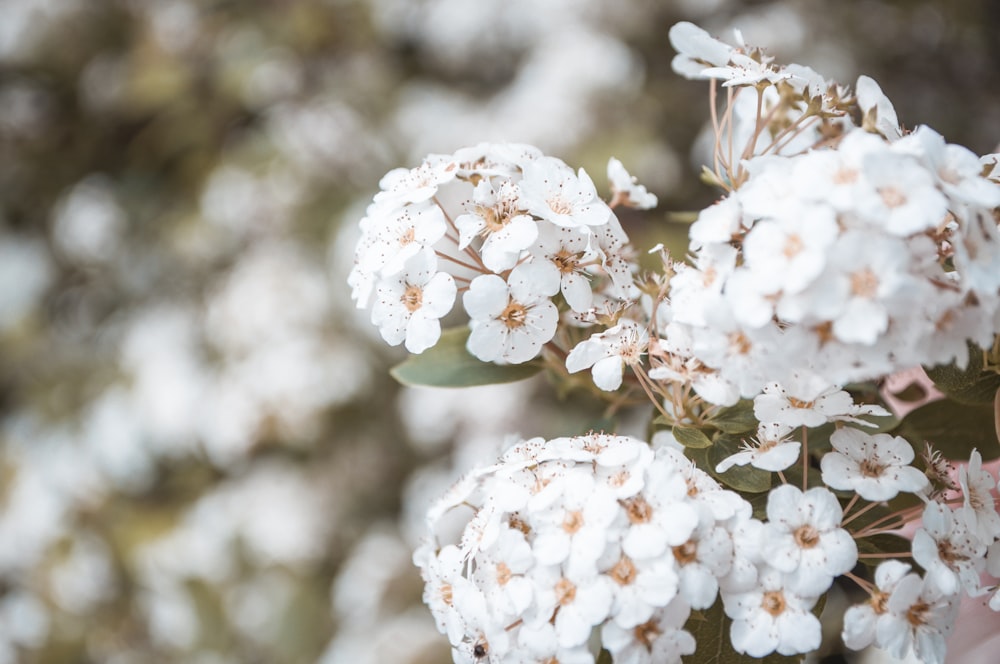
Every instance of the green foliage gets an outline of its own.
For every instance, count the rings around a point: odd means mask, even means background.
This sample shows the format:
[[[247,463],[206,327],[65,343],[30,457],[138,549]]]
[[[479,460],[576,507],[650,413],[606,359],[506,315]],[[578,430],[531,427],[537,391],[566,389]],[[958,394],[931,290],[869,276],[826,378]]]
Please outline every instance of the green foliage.
[[[528,378],[542,370],[541,364],[535,362],[513,365],[500,365],[483,362],[471,355],[466,349],[466,342],[470,333],[467,327],[444,329],[438,344],[418,355],[413,355],[390,370],[391,375],[402,384],[412,386],[417,385],[455,388],[512,382]]]
[[[721,431],[728,434],[739,434],[754,431],[758,424],[754,415],[753,400],[742,400],[735,405],[720,409],[718,413],[709,420],[710,424]]]
[[[685,448],[702,449],[712,447],[712,440],[701,430],[697,428],[677,425],[673,427],[672,431],[678,442],[682,444]]]
[[[734,466],[723,473],[717,473],[715,469],[720,462],[738,451],[741,442],[740,438],[729,435],[721,435],[710,448],[694,448],[690,447],[685,450],[686,455],[695,462],[698,467],[726,486],[734,490],[752,494],[766,492],[772,487],[772,473],[749,466]]]
[[[910,412],[903,420],[900,427],[900,433],[918,448],[923,441],[928,441],[947,458],[957,460],[967,460],[974,448],[979,450],[984,460],[991,460],[1000,456],[1000,448],[997,443],[993,409],[991,405],[971,405],[946,399],[926,404]]]
[[[967,366],[963,369],[954,364],[938,366],[926,369],[927,374],[939,389],[954,401],[966,404],[992,404],[996,394],[1000,387],[1000,373],[984,368],[984,351],[977,346],[969,343],[969,356]]]
[[[787,657],[775,654],[762,658],[756,658],[741,654],[734,650],[731,643],[729,633],[732,622],[725,614],[722,605],[722,601],[718,600],[713,606],[706,610],[693,612],[685,627],[695,637],[697,649],[691,660],[703,664],[781,664],[801,661],[799,657]]]

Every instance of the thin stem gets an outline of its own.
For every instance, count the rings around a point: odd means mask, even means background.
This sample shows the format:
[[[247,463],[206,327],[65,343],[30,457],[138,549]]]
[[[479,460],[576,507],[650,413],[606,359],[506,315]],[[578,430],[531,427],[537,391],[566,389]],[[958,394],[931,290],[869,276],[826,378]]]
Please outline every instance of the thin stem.
[[[807,428],[803,425],[802,430],[802,489],[804,493],[807,489],[808,485],[808,432]]]
[[[866,513],[881,503],[873,502],[868,505],[862,508],[849,517],[841,521],[841,527],[845,526],[852,521]]]
[[[910,557],[913,555],[909,552],[900,552],[898,553],[886,552],[880,553],[863,553],[859,554],[859,558],[878,559],[885,559],[903,557]]]
[[[861,588],[870,594],[872,594],[875,589],[874,584],[850,572],[848,572],[843,575],[856,583]]]
[[[665,410],[662,406],[659,399],[654,395],[651,386],[652,382],[645,373],[640,365],[637,364],[632,367],[640,385],[657,410],[669,421],[673,419]]]
[[[856,504],[860,497],[856,492],[851,499],[848,504],[844,509],[843,514],[845,518],[850,511]]]
[[[442,252],[438,250],[435,250],[435,254],[440,258],[444,259],[471,270],[478,272],[483,271],[478,267],[464,262],[448,254]]]

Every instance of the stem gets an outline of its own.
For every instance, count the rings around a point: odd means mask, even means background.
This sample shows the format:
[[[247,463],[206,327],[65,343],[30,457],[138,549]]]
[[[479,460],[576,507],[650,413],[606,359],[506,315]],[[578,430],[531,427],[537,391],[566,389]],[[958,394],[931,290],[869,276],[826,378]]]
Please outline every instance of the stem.
[[[856,512],[851,516],[841,521],[841,527],[842,527],[876,507],[881,503],[873,502],[862,508]]]
[[[804,425],[802,428],[802,472],[803,476],[802,481],[802,489],[804,493],[807,489],[808,481],[808,430]]]
[[[850,572],[848,572],[843,575],[853,581],[861,588],[867,592],[867,593],[872,594],[875,588],[874,584]]]

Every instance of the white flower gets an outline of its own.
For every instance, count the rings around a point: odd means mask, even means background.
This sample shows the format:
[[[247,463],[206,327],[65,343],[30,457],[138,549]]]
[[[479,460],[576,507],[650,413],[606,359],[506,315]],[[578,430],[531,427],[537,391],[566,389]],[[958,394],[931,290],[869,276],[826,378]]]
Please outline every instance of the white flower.
[[[921,580],[917,574],[908,574],[897,582],[887,601],[885,613],[880,616],[876,624],[876,643],[894,657],[900,659],[905,658],[912,647],[920,661],[926,664],[944,664],[946,645],[945,638],[952,632],[958,612],[958,596],[952,593],[944,592],[930,575]]]
[[[611,157],[608,163],[607,172],[614,198],[626,206],[641,209],[651,209],[656,207],[658,201],[655,195],[647,191],[646,187],[639,184],[636,178],[629,173],[618,159]]]
[[[611,654],[614,661],[618,664],[681,664],[681,655],[689,655],[695,653],[696,645],[693,635],[682,629],[690,614],[690,607],[679,597],[663,608],[657,610],[649,620],[632,628],[624,628],[612,620],[605,624],[601,632],[602,644]]]
[[[996,487],[997,483],[990,472],[982,468],[982,459],[978,450],[973,450],[968,464],[959,468],[959,482],[963,496],[963,506],[958,509],[958,516],[964,520],[967,527],[983,542],[991,542],[1000,535],[1000,516],[997,512],[992,492]]]
[[[555,626],[559,647],[570,648],[581,645],[587,641],[594,626],[600,624],[610,615],[613,599],[612,583],[606,576],[593,573],[583,573],[575,574],[569,571],[564,572],[557,567],[539,567],[532,575],[536,588],[537,618],[534,622],[552,622]]]
[[[911,566],[896,560],[889,559],[881,563],[875,571],[875,581],[876,587],[868,601],[851,607],[844,614],[842,638],[846,646],[854,650],[861,650],[876,641],[878,620],[888,612],[888,599],[898,583],[909,573]]]
[[[436,344],[440,337],[441,329],[439,319],[450,311],[454,303],[457,291],[454,279],[447,273],[435,271],[437,262],[433,250],[427,248],[409,259],[402,272],[383,278],[376,286],[376,294],[372,309],[371,321],[378,327],[384,340],[394,346],[404,341],[407,349],[413,353],[420,353]]]
[[[915,455],[913,448],[905,439],[887,434],[870,435],[855,428],[845,427],[835,431],[830,438],[834,451],[823,456],[821,461],[822,479],[825,484],[834,489],[855,491],[861,497],[870,501],[883,501],[893,499],[900,491],[916,493],[922,491],[929,484],[926,475],[911,465]]]
[[[623,553],[614,565],[604,573],[613,581],[614,599],[611,616],[616,623],[625,628],[633,628],[649,620],[657,608],[666,606],[678,593],[678,576],[671,561],[666,558],[658,558],[644,561],[633,561]]]
[[[441,207],[429,202],[405,206],[401,209],[394,209],[388,212],[370,209],[369,215],[362,223],[362,227],[370,236],[363,248],[359,264],[361,269],[368,272],[378,272],[382,275],[391,275],[403,270],[406,261],[426,247],[432,246],[446,234],[447,224]]]
[[[638,365],[648,346],[649,338],[645,329],[633,321],[623,318],[618,324],[602,333],[595,334],[572,349],[566,360],[566,368],[571,374],[592,366],[592,372],[595,385],[604,391],[615,391],[622,385],[624,367]]]
[[[474,578],[478,586],[484,589],[488,605],[494,614],[513,619],[526,611],[533,600],[533,588],[531,582],[524,576],[535,563],[530,546],[521,531],[513,528],[505,527],[491,546],[483,550],[481,555],[477,557]]]
[[[725,528],[718,526],[714,520],[702,518],[698,527],[687,542],[673,547],[672,552],[677,568],[680,595],[695,609],[707,609],[715,602],[719,588],[719,579],[725,577],[730,571],[732,565],[734,545],[732,536]]]
[[[816,601],[815,597],[802,596],[792,591],[783,583],[782,574],[775,569],[765,569],[754,588],[744,593],[723,593],[725,613],[734,620],[729,631],[733,647],[738,652],[759,658],[776,651],[784,656],[809,652],[819,647],[821,640],[821,628],[818,618],[810,612]]]
[[[490,180],[484,178],[475,188],[469,212],[456,218],[455,223],[460,235],[459,249],[465,249],[477,235],[484,238],[480,251],[483,262],[490,270],[498,273],[514,267],[523,251],[534,243],[538,235],[537,223],[520,209],[518,188],[508,180],[503,180],[495,190]]]
[[[655,463],[647,470],[646,486],[643,493],[633,498],[622,501],[630,526],[622,541],[623,551],[632,559],[648,559],[662,555],[670,547],[680,545],[689,540],[699,521],[698,511],[689,500],[687,482],[683,474],[673,464]],[[670,458],[669,454],[661,452],[657,459]]]
[[[922,526],[915,532],[912,545],[913,559],[924,568],[928,579],[932,579],[941,592],[948,594],[957,593],[962,586],[972,595],[981,595],[979,573],[985,565],[986,546],[949,507],[936,502],[927,503],[923,513]]]
[[[807,596],[818,596],[829,588],[834,577],[851,570],[857,562],[858,553],[854,538],[841,527],[842,509],[835,495],[824,487],[816,487],[804,492],[791,485],[785,484],[772,489],[768,497],[767,510],[768,520],[761,546],[762,557],[772,566],[785,574],[787,586],[794,592]]]
[[[874,152],[865,156],[862,163],[863,178],[868,185],[866,193],[858,201],[858,212],[893,235],[904,236],[935,228],[943,221],[947,212],[947,199],[936,187],[932,174],[912,156],[895,152]]]
[[[712,37],[703,29],[689,22],[679,22],[670,28],[668,35],[671,44],[678,53],[672,61],[672,67],[675,72],[687,78],[705,78],[704,71],[708,66],[723,66],[727,64],[735,51],[735,48]]]
[[[589,276],[584,267],[585,263],[593,257],[590,247],[590,235],[581,233],[578,229],[562,227],[544,221],[538,223],[538,237],[534,246],[530,248],[531,260],[519,266],[519,270],[530,275],[530,281],[546,292],[560,292],[572,310],[578,312],[586,312],[591,308],[593,301],[593,292]]]
[[[606,224],[612,215],[610,208],[598,196],[593,182],[582,168],[577,175],[563,161],[550,157],[544,157],[524,165],[523,178],[520,182],[521,202],[531,214],[549,221],[557,226],[586,228]]]
[[[880,134],[890,141],[898,139],[902,134],[895,109],[878,84],[872,78],[863,75],[858,78],[856,86],[858,105],[862,112],[864,129]]]
[[[790,441],[785,437],[791,432],[792,428],[781,424],[771,422],[759,423],[757,437],[749,442],[744,441],[743,450],[723,459],[716,467],[716,473],[723,473],[735,465],[748,465],[772,472],[776,472],[788,468],[798,460],[802,443],[795,441]]]
[[[856,417],[862,414],[888,416],[889,412],[876,405],[855,405],[850,394],[829,383],[815,374],[797,372],[782,384],[772,382],[765,385],[761,394],[754,398],[754,416],[761,422],[773,422],[793,428],[801,426],[812,428],[833,421],[848,421],[873,426]]]
[[[463,298],[463,304],[470,317],[471,334],[466,345],[470,353],[485,362],[502,361],[512,363],[523,363],[537,356],[542,346],[553,337],[558,323],[558,311],[554,304],[543,294],[537,292],[525,281],[515,279],[513,272],[509,284],[497,275],[481,275],[473,280]]]

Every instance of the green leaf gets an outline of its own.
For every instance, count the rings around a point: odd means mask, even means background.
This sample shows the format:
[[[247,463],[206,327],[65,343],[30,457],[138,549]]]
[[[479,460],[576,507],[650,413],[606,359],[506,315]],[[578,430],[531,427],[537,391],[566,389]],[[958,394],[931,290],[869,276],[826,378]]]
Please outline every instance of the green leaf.
[[[964,370],[955,364],[943,365],[925,369],[927,374],[939,389],[955,401],[967,404],[992,404],[998,390],[1000,390],[1000,374],[990,370],[984,370],[984,355],[982,349],[970,343],[968,364]]]
[[[717,473],[715,469],[719,462],[737,451],[740,442],[738,438],[725,435],[719,437],[710,448],[686,448],[685,453],[698,467],[720,482],[737,491],[754,494],[768,491],[772,484],[772,473],[749,466],[735,466],[723,473]]]
[[[920,450],[922,441],[928,441],[947,458],[955,460],[967,460],[974,448],[979,450],[984,460],[991,460],[1000,456],[995,430],[994,411],[992,405],[968,405],[945,399],[926,404],[910,412],[901,423],[901,434]]]
[[[754,415],[753,400],[743,400],[734,405],[721,409],[714,417],[709,420],[710,424],[724,433],[733,434],[745,433],[756,429],[758,424]]]
[[[421,354],[413,355],[390,370],[390,374],[401,384],[412,386],[417,385],[437,387],[465,387],[512,382],[528,378],[542,370],[541,363],[533,362],[511,365],[500,365],[483,362],[471,355],[465,348],[470,331],[466,326],[444,330],[438,343]]]
[[[713,606],[704,611],[693,611],[685,626],[695,639],[697,645],[695,654],[684,659],[699,664],[786,664],[800,661],[801,657],[786,657],[775,654],[762,658],[756,658],[738,653],[733,649],[729,634],[732,621],[725,615],[721,600],[717,600]]]
[[[707,448],[712,445],[712,441],[708,438],[704,432],[699,429],[691,427],[685,427],[677,425],[673,427],[672,431],[677,441],[687,448],[693,448],[698,449]]]

